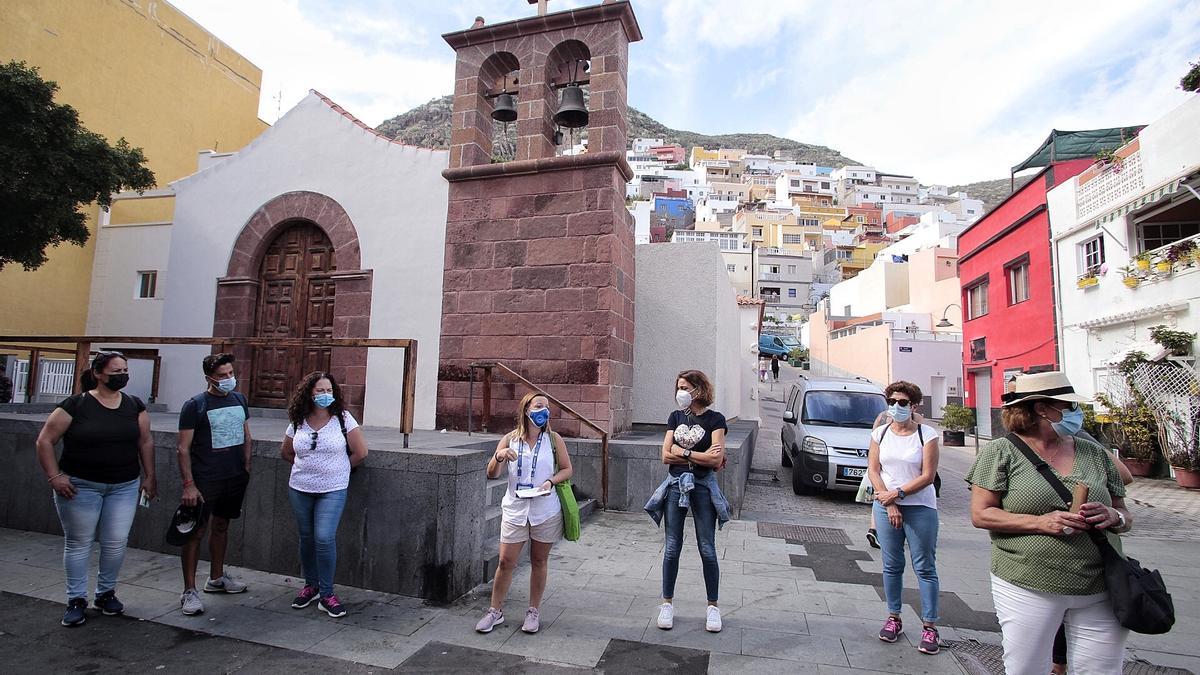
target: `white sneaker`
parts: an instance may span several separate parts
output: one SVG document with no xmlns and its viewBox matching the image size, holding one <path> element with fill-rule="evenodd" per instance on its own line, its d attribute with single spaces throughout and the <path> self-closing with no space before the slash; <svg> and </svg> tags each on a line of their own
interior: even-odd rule
<svg viewBox="0 0 1200 675">
<path fill-rule="evenodd" d="M 663 603 L 660 607 L 660 611 L 658 616 L 657 623 L 658 628 L 665 630 L 670 630 L 673 626 L 673 605 L 670 603 Z"/>
<path fill-rule="evenodd" d="M 181 608 L 184 615 L 190 616 L 199 614 L 203 612 L 204 608 L 199 595 L 195 589 L 191 588 L 184 591 L 180 599 Z"/>
<path fill-rule="evenodd" d="M 706 623 L 705 627 L 706 631 L 715 633 L 722 631 L 722 622 L 719 607 L 710 604 L 707 608 Z"/>
</svg>

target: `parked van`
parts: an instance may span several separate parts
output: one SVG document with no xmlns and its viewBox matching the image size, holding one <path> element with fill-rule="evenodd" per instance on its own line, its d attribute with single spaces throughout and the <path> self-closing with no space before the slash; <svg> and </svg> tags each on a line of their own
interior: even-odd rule
<svg viewBox="0 0 1200 675">
<path fill-rule="evenodd" d="M 801 345 L 795 337 L 786 335 L 773 335 L 761 334 L 759 338 L 759 353 L 768 356 L 779 356 L 784 359 L 792 350 L 801 348 Z"/>
<path fill-rule="evenodd" d="M 783 466 L 792 468 L 792 490 L 799 495 L 825 489 L 856 491 L 867 469 L 867 459 L 873 421 L 887 407 L 882 389 L 865 378 L 802 378 L 799 384 L 790 387 L 786 400 L 781 433 Z"/>
</svg>

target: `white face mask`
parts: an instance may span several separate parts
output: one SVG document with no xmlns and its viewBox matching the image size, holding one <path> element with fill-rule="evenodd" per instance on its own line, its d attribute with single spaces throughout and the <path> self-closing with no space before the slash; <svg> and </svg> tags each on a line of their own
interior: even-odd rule
<svg viewBox="0 0 1200 675">
<path fill-rule="evenodd" d="M 680 408 L 687 408 L 693 403 L 693 397 L 691 393 L 682 389 L 677 391 L 676 396 L 676 401 Z"/>
</svg>

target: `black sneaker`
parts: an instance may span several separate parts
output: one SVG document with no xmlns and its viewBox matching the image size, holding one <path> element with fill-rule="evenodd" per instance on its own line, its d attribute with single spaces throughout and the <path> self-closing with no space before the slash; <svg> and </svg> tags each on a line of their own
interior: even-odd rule
<svg viewBox="0 0 1200 675">
<path fill-rule="evenodd" d="M 73 598 L 68 601 L 66 611 L 61 622 L 62 626 L 72 627 L 82 625 L 86 620 L 87 599 L 83 597 L 78 598 Z"/>
<path fill-rule="evenodd" d="M 94 600 L 94 607 L 107 616 L 115 616 L 123 614 L 124 610 L 124 605 L 115 597 L 115 591 L 107 591 L 96 596 Z"/>
<path fill-rule="evenodd" d="M 870 546 L 876 549 L 880 549 L 881 548 L 878 542 L 876 529 L 870 528 L 867 532 L 866 537 L 868 542 Z"/>
<path fill-rule="evenodd" d="M 896 642 L 899 635 L 903 632 L 902 623 L 899 617 L 893 616 L 889 616 L 883 627 L 879 632 L 879 639 L 885 642 L 892 643 Z"/>
<path fill-rule="evenodd" d="M 318 605 L 319 609 L 325 611 L 330 617 L 339 618 L 346 615 L 347 611 L 336 595 L 330 595 L 321 598 Z"/>
<path fill-rule="evenodd" d="M 935 627 L 929 626 L 923 626 L 922 635 L 918 648 L 919 651 L 926 654 L 937 654 L 940 650 L 940 643 L 938 631 Z"/>
</svg>

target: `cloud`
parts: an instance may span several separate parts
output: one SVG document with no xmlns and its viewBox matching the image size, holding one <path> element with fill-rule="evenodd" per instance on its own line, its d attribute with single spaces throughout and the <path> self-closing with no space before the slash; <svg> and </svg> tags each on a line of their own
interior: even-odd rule
<svg viewBox="0 0 1200 675">
<path fill-rule="evenodd" d="M 389 14 L 354 8 L 327 14 L 314 7 L 302 8 L 296 0 L 173 0 L 181 10 L 263 70 L 259 116 L 271 123 L 305 96 L 310 88 L 321 91 L 372 126 L 387 118 L 451 91 L 453 84 L 453 51 L 436 38 L 437 33 L 410 21 L 395 12 Z"/>
</svg>

